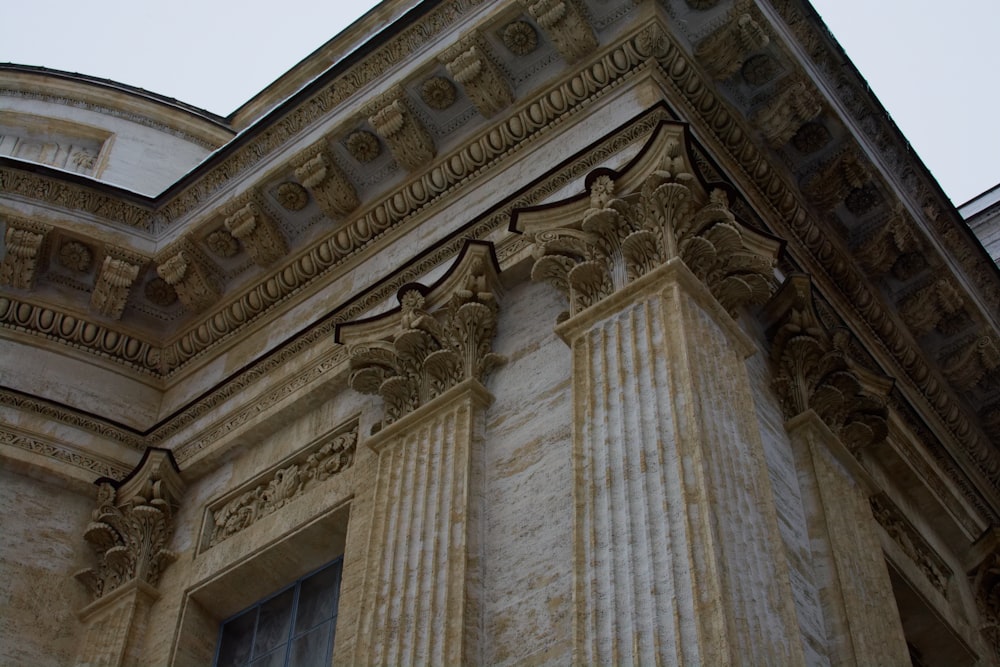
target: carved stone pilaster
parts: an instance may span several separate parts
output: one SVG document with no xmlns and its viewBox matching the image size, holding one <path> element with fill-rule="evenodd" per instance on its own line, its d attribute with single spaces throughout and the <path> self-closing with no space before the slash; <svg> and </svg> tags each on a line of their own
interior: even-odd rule
<svg viewBox="0 0 1000 667">
<path fill-rule="evenodd" d="M 994 336 L 983 336 L 966 345 L 957 352 L 946 359 L 943 365 L 943 370 L 948 379 L 961 389 L 968 390 L 985 381 L 1000 370 L 1000 345 Z"/>
<path fill-rule="evenodd" d="M 45 239 L 50 229 L 48 225 L 14 217 L 4 216 L 6 227 L 4 238 L 6 250 L 0 266 L 0 285 L 7 285 L 19 289 L 31 289 L 34 285 Z"/>
<path fill-rule="evenodd" d="M 411 172 L 426 166 L 435 154 L 433 139 L 417 118 L 410 111 L 402 91 L 396 88 L 368 109 L 370 124 L 389 147 L 393 155 L 401 166 Z"/>
<path fill-rule="evenodd" d="M 774 385 L 787 418 L 792 418 L 810 409 L 815 411 L 826 424 L 852 452 L 883 440 L 888 433 L 886 397 L 892 386 L 891 379 L 878 376 L 851 362 L 843 350 L 837 347 L 815 313 L 810 279 L 802 274 L 789 277 L 765 308 L 763 316 L 771 346 L 771 358 L 775 368 Z"/>
<path fill-rule="evenodd" d="M 549 207 L 519 210 L 514 225 L 529 234 L 534 243 L 533 279 L 548 281 L 569 299 L 570 317 L 592 306 L 671 259 L 680 258 L 694 274 L 706 284 L 715 298 L 730 312 L 749 304 L 763 303 L 772 294 L 773 266 L 781 243 L 742 225 L 728 208 L 729 195 L 724 187 L 705 186 L 694 173 L 683 130 L 675 126 L 663 125 L 644 150 L 644 156 L 623 174 L 601 169 L 588 176 L 589 205 L 575 203 L 560 207 L 558 214 Z"/>
<path fill-rule="evenodd" d="M 190 243 L 182 243 L 181 246 L 166 254 L 164 259 L 158 262 L 157 274 L 174 289 L 186 310 L 193 312 L 200 312 L 218 300 L 220 292 L 212 275 Z"/>
<path fill-rule="evenodd" d="M 445 282 L 430 288 L 417 284 L 404 285 L 398 292 L 400 307 L 386 316 L 364 324 L 360 323 L 338 327 L 338 341 L 349 345 L 352 371 L 349 382 L 352 388 L 362 393 L 380 395 L 384 401 L 386 425 L 415 410 L 462 381 L 472 379 L 482 382 L 491 371 L 503 362 L 503 358 L 492 352 L 492 341 L 496 331 L 498 281 L 496 265 L 491 244 L 470 242 Z"/>
<path fill-rule="evenodd" d="M 484 117 L 489 118 L 513 102 L 514 98 L 512 89 L 498 66 L 494 62 L 488 45 L 479 35 L 475 34 L 462 40 L 459 44 L 445 51 L 439 58 L 456 82 L 461 85 L 465 93 Z"/>
<path fill-rule="evenodd" d="M 381 429 L 366 441 L 378 457 L 374 486 L 370 491 L 370 514 L 359 627 L 352 664 L 483 664 L 482 532 L 485 408 L 494 400 L 482 383 L 502 358 L 491 351 L 497 316 L 498 270 L 492 244 L 470 241 L 446 276 L 430 288 L 410 284 L 399 289 L 400 308 L 369 320 L 338 326 L 337 339 L 351 349 L 352 371 L 349 381 L 354 390 L 383 396 L 386 412 Z M 422 582 L 420 586 L 396 586 L 403 579 Z"/>
<path fill-rule="evenodd" d="M 300 154 L 293 162 L 295 176 L 312 195 L 326 215 L 332 218 L 346 215 L 359 206 L 359 200 L 355 188 L 341 169 L 335 164 L 333 156 L 323 141 Z"/>
<path fill-rule="evenodd" d="M 854 149 L 849 149 L 824 165 L 819 171 L 806 181 L 803 187 L 803 191 L 821 210 L 828 211 L 832 210 L 853 190 L 861 187 L 869 181 L 869 167 Z"/>
<path fill-rule="evenodd" d="M 899 311 L 902 318 L 915 336 L 922 336 L 939 327 L 944 321 L 954 317 L 964 309 L 964 302 L 960 293 L 949 280 L 942 278 L 910 295 L 901 303 Z"/>
<path fill-rule="evenodd" d="M 984 559 L 972 572 L 970 576 L 972 588 L 980 618 L 980 631 L 987 645 L 993 651 L 994 659 L 1000 661 L 1000 553 L 993 552 Z"/>
<path fill-rule="evenodd" d="M 146 259 L 140 256 L 113 248 L 109 248 L 97 277 L 92 295 L 90 304 L 93 309 L 102 314 L 115 319 L 120 319 L 130 293 L 131 288 L 138 276 L 140 270 Z"/>
<path fill-rule="evenodd" d="M 694 54 L 713 78 L 723 80 L 728 78 L 740 70 L 747 58 L 768 45 L 769 37 L 766 31 L 755 19 L 747 3 L 741 1 L 732 10 L 726 22 L 696 45 Z"/>
<path fill-rule="evenodd" d="M 264 267 L 269 266 L 287 254 L 288 248 L 275 220 L 253 199 L 252 194 L 241 197 L 227 208 L 224 223 L 229 232 L 244 245 L 257 265 Z"/>
<path fill-rule="evenodd" d="M 520 0 L 528 12 L 547 35 L 559 53 L 568 63 L 572 63 L 593 53 L 598 45 L 597 38 L 584 11 L 575 0 Z"/>
<path fill-rule="evenodd" d="M 805 123 L 817 117 L 822 111 L 823 105 L 820 96 L 809 83 L 796 79 L 778 85 L 776 95 L 766 102 L 762 108 L 754 114 L 753 121 L 770 145 L 780 147 L 789 142 Z"/>
</svg>

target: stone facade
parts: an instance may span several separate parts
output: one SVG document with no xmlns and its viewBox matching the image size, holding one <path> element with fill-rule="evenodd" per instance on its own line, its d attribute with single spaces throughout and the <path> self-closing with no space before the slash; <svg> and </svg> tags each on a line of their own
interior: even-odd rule
<svg viewBox="0 0 1000 667">
<path fill-rule="evenodd" d="M 0 67 L 10 111 L 0 111 L 0 497 L 4 499 L 0 663 L 45 665 L 210 665 L 223 621 L 342 556 L 333 664 L 627 664 L 1000 665 L 1000 271 L 876 104 L 805 0 L 465 1 L 416 5 L 389 0 L 226 120 L 78 76 Z M 139 187 L 120 179 L 134 161 Z"/>
</svg>

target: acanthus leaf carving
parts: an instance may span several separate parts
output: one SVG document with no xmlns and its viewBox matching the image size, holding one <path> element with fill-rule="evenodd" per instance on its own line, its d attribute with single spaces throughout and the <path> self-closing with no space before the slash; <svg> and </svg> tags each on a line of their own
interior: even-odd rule
<svg viewBox="0 0 1000 667">
<path fill-rule="evenodd" d="M 109 247 L 96 280 L 90 304 L 94 310 L 113 319 L 120 319 L 122 315 L 132 287 L 139 275 L 140 270 L 147 260 L 142 257 L 114 248 Z"/>
<path fill-rule="evenodd" d="M 392 90 L 369 107 L 368 121 L 389 147 L 393 155 L 401 166 L 410 171 L 416 171 L 427 165 L 436 154 L 433 139 L 420 122 L 409 109 L 402 90 L 397 88 Z"/>
<path fill-rule="evenodd" d="M 721 80 L 727 79 L 741 69 L 747 58 L 757 51 L 764 49 L 770 42 L 767 32 L 755 19 L 746 3 L 740 2 L 734 8 L 726 22 L 697 44 L 694 53 L 712 77 Z"/>
<path fill-rule="evenodd" d="M 493 60 L 488 45 L 478 34 L 473 34 L 442 54 L 439 58 L 456 82 L 462 86 L 465 93 L 484 117 L 490 118 L 514 101 L 512 89 L 500 69 Z"/>
<path fill-rule="evenodd" d="M 944 321 L 955 317 L 964 310 L 964 303 L 960 291 L 956 289 L 950 280 L 942 278 L 913 293 L 902 301 L 899 311 L 902 318 L 916 336 L 922 336 L 939 327 Z"/>
<path fill-rule="evenodd" d="M 29 290 L 34 286 L 45 240 L 50 228 L 45 224 L 5 215 L 6 229 L 4 234 L 5 254 L 0 265 L 0 285 L 8 285 L 14 288 Z"/>
<path fill-rule="evenodd" d="M 723 187 L 706 188 L 694 174 L 682 133 L 664 128 L 646 146 L 654 157 L 644 176 L 632 173 L 616 174 L 603 169 L 589 177 L 589 207 L 564 220 L 541 214 L 541 209 L 523 209 L 518 212 L 519 225 L 532 239 L 534 260 L 532 278 L 549 282 L 567 297 L 573 316 L 674 258 L 680 258 L 707 287 L 725 309 L 732 313 L 744 305 L 764 303 L 773 291 L 773 266 L 780 243 L 741 224 L 729 209 L 729 196 Z M 620 183 L 639 180 L 632 192 L 619 195 Z M 579 209 L 567 200 L 567 211 Z"/>
<path fill-rule="evenodd" d="M 201 312 L 217 301 L 220 295 L 220 291 L 207 263 L 200 255 L 189 241 L 182 241 L 179 245 L 166 253 L 165 258 L 157 263 L 157 274 L 169 285 L 173 288 L 184 307 L 191 312 Z"/>
<path fill-rule="evenodd" d="M 337 340 L 349 346 L 351 361 L 350 387 L 362 393 L 377 394 L 383 398 L 385 411 L 383 424 L 387 425 L 414 411 L 466 379 L 484 382 L 493 370 L 504 362 L 504 358 L 492 351 L 492 342 L 496 334 L 499 285 L 493 244 L 469 241 L 447 277 L 430 288 L 417 284 L 404 285 L 398 292 L 399 309 L 369 321 L 337 325 Z"/>
<path fill-rule="evenodd" d="M 174 529 L 174 513 L 178 505 L 183 487 L 176 464 L 169 451 L 150 447 L 135 470 L 120 483 L 103 477 L 98 480 L 98 502 L 83 536 L 95 551 L 98 561 L 97 566 L 79 571 L 73 576 L 89 589 L 96 600 L 134 579 L 154 587 L 165 568 L 176 559 L 176 554 L 167 548 Z"/>
<path fill-rule="evenodd" d="M 771 348 L 771 359 L 775 370 L 773 383 L 786 417 L 790 419 L 809 409 L 813 410 L 855 455 L 864 447 L 884 440 L 888 433 L 887 397 L 893 383 L 890 379 L 867 370 L 854 363 L 819 320 L 814 307 L 811 281 L 806 275 L 796 274 L 789 277 L 765 308 L 762 314 Z"/>
<path fill-rule="evenodd" d="M 567 63 L 573 63 L 593 53 L 598 45 L 598 40 L 583 9 L 573 0 L 522 0 L 522 4 L 550 39 L 559 53 Z"/>
<path fill-rule="evenodd" d="M 245 246 L 256 264 L 263 267 L 270 266 L 288 253 L 288 246 L 275 221 L 260 204 L 255 201 L 252 192 L 240 197 L 226 208 L 224 224 L 231 234 Z"/>
<path fill-rule="evenodd" d="M 781 147 L 788 143 L 805 123 L 814 119 L 822 112 L 823 106 L 818 93 L 805 81 L 794 79 L 777 86 L 778 91 L 753 117 L 754 125 L 759 128 L 768 143 L 774 147 Z"/>
<path fill-rule="evenodd" d="M 866 161 L 853 148 L 845 151 L 822 166 L 819 171 L 805 182 L 803 190 L 816 204 L 822 211 L 832 211 L 852 190 L 863 187 L 870 179 L 870 168 Z"/>
<path fill-rule="evenodd" d="M 324 141 L 303 152 L 293 163 L 296 178 L 312 195 L 326 215 L 332 218 L 347 215 L 361 205 L 355 188 L 346 175 L 336 164 L 331 153 Z"/>
</svg>

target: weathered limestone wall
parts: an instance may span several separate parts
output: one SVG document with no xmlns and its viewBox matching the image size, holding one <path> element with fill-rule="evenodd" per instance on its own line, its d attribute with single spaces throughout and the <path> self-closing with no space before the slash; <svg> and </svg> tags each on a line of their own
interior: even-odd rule
<svg viewBox="0 0 1000 667">
<path fill-rule="evenodd" d="M 23 475 L 0 464 L 0 533 L 0 664 L 21 665 L 71 665 L 83 632 L 75 614 L 86 602 L 83 588 L 71 575 L 89 564 L 90 550 L 80 536 L 90 517 L 93 500 L 52 483 Z"/>
</svg>

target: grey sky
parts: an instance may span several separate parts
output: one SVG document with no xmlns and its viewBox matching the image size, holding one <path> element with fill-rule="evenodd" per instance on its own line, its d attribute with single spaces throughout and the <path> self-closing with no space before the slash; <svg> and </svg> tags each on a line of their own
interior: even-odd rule
<svg viewBox="0 0 1000 667">
<path fill-rule="evenodd" d="M 166 95 L 224 116 L 231 112 L 374 5 L 370 0 L 347 2 L 340 0 L 86 0 L 0 0 L 5 35 L 0 42 L 0 62 L 38 65 L 108 78 Z M 1000 182 L 1000 130 L 992 118 L 1000 107 L 1000 88 L 997 84 L 1000 56 L 990 33 L 1000 24 L 1000 3 L 995 0 L 953 0 L 945 5 L 934 0 L 813 0 L 816 8 L 956 206 Z"/>
</svg>

